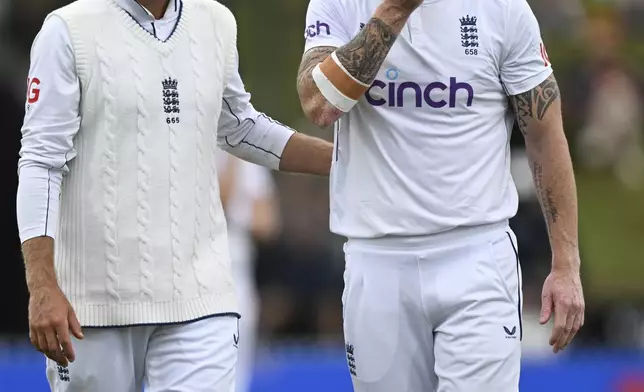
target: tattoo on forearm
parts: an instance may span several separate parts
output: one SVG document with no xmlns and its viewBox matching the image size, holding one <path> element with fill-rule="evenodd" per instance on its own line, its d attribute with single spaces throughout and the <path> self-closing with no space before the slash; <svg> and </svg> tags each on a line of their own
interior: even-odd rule
<svg viewBox="0 0 644 392">
<path fill-rule="evenodd" d="M 320 47 L 314 48 L 306 52 L 301 62 L 298 72 L 298 78 L 297 82 L 298 90 L 302 92 L 311 88 L 318 89 L 312 77 L 312 72 L 315 67 L 335 51 L 335 47 L 323 46 L 325 47 Z"/>
<path fill-rule="evenodd" d="M 350 42 L 336 51 L 336 55 L 342 64 L 353 77 L 365 84 L 371 84 L 375 78 L 383 62 L 397 38 L 391 27 L 381 20 L 377 18 L 371 18 L 357 36 Z"/>
<path fill-rule="evenodd" d="M 335 47 L 317 47 L 306 52 L 302 60 L 298 73 L 297 90 L 305 112 L 309 111 L 309 115 L 314 118 L 318 118 L 323 123 L 331 123 L 341 116 L 342 112 L 328 103 L 324 97 L 320 92 L 312 76 L 312 72 L 315 67 L 335 51 Z"/>
<path fill-rule="evenodd" d="M 559 217 L 559 212 L 555 204 L 553 188 L 546 187 L 544 190 L 543 177 L 543 168 L 541 164 L 537 162 L 533 162 L 533 175 L 536 189 L 546 221 L 548 227 L 552 224 L 556 223 Z"/>
<path fill-rule="evenodd" d="M 554 75 L 552 75 L 533 90 L 514 96 L 510 98 L 515 112 L 520 130 L 525 135 L 527 134 L 529 125 L 531 121 L 535 120 L 539 121 L 543 119 L 548 109 L 560 96 L 560 92 Z"/>
</svg>

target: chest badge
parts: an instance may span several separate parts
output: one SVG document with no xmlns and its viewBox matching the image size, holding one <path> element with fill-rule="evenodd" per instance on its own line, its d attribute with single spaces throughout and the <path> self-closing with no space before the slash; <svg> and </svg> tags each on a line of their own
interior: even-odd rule
<svg viewBox="0 0 644 392">
<path fill-rule="evenodd" d="M 170 77 L 162 81 L 163 91 L 162 89 L 164 111 L 166 115 L 166 123 L 171 124 L 179 123 L 179 115 L 180 111 L 179 106 L 179 102 L 178 81 Z"/>
<path fill-rule="evenodd" d="M 479 40 L 477 22 L 477 18 L 478 17 L 474 16 L 467 15 L 459 19 L 461 25 L 460 29 L 461 37 L 461 43 L 464 50 L 465 54 L 470 56 L 474 55 L 478 55 Z"/>
</svg>

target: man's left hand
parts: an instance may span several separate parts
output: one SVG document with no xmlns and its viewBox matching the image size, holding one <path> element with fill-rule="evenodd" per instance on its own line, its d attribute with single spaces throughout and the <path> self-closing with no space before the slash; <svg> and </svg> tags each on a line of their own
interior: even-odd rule
<svg viewBox="0 0 644 392">
<path fill-rule="evenodd" d="M 545 324 L 554 316 L 554 327 L 549 342 L 555 353 L 563 350 L 572 340 L 578 331 L 584 324 L 584 316 L 585 306 L 579 270 L 578 268 L 556 267 L 556 261 L 552 270 L 544 283 L 542 294 L 542 308 L 540 320 L 540 324 Z"/>
</svg>

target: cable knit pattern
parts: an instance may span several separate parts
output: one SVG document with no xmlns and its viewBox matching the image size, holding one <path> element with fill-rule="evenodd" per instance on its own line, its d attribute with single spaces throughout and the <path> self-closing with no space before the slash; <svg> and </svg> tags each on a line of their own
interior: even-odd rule
<svg viewBox="0 0 644 392">
<path fill-rule="evenodd" d="M 104 327 L 187 322 L 216 314 L 235 314 L 238 310 L 230 267 L 225 220 L 221 207 L 214 155 L 216 136 L 215 129 L 222 107 L 223 82 L 230 71 L 230 48 L 234 48 L 234 16 L 214 0 L 184 0 L 178 24 L 170 38 L 163 43 L 150 34 L 112 0 L 78 0 L 55 12 L 70 28 L 81 92 L 80 113 L 83 122 L 75 142 L 78 155 L 70 164 L 71 171 L 61 195 L 61 225 L 56 242 L 55 261 L 57 276 L 82 325 L 88 327 Z M 180 97 L 171 102 L 172 113 L 165 113 L 163 80 L 176 79 Z M 179 117 L 181 121 L 168 124 L 166 120 Z"/>
<path fill-rule="evenodd" d="M 181 283 L 180 283 L 183 276 L 183 267 L 181 262 L 180 247 L 181 249 L 179 219 L 180 219 L 179 170 L 179 144 L 177 130 L 173 122 L 168 123 L 169 133 L 169 166 L 170 170 L 169 177 L 169 207 L 171 244 L 174 298 L 181 298 L 182 294 Z M 171 77 L 171 74 L 167 56 L 162 56 L 161 64 L 165 77 Z"/>
<path fill-rule="evenodd" d="M 147 121 L 149 116 L 145 104 L 146 99 L 143 85 L 144 70 L 139 58 L 141 54 L 137 52 L 130 41 L 126 41 L 128 53 L 132 61 L 132 68 L 135 78 L 136 103 L 137 118 L 136 122 L 137 142 L 137 164 L 138 188 L 136 193 L 137 201 L 137 224 L 138 244 L 140 256 L 140 265 L 141 277 L 140 282 L 142 299 L 152 301 L 154 297 L 152 288 L 153 278 L 153 258 L 152 258 L 149 232 L 150 228 L 150 208 L 148 200 L 150 185 L 151 170 L 148 164 L 148 153 L 147 140 L 149 132 Z"/>
<path fill-rule="evenodd" d="M 191 258 L 193 268 L 200 292 L 206 292 L 207 286 L 200 271 L 197 252 L 200 248 L 203 241 L 202 237 L 203 227 L 201 211 L 203 207 L 203 194 L 205 177 L 203 164 L 204 158 L 204 129 L 207 127 L 205 114 L 203 88 L 205 86 L 204 79 L 204 70 L 201 64 L 204 64 L 198 49 L 198 41 L 193 31 L 190 34 L 190 52 L 193 65 L 192 67 L 195 77 L 194 81 L 196 101 L 196 148 L 197 152 L 196 165 L 195 210 L 200 212 L 195 214 L 194 227 L 194 237 L 193 250 Z M 217 177 L 211 177 L 211 182 Z"/>
<path fill-rule="evenodd" d="M 102 82 L 102 90 L 105 100 L 105 117 L 106 121 L 105 146 L 103 157 L 103 168 L 104 216 L 105 220 L 104 231 L 106 270 L 107 279 L 106 290 L 109 296 L 116 301 L 120 300 L 119 289 L 119 254 L 117 234 L 117 184 L 118 180 L 116 144 L 117 120 L 115 113 L 115 97 L 113 93 L 114 81 L 109 56 L 101 39 L 96 39 L 96 52 L 100 67 Z"/>
</svg>

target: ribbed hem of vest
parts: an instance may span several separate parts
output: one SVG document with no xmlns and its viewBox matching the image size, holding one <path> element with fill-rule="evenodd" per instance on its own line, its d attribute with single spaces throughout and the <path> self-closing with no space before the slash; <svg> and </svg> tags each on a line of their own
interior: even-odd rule
<svg viewBox="0 0 644 392">
<path fill-rule="evenodd" d="M 111 327 L 141 325 L 172 324 L 187 322 L 219 314 L 238 314 L 238 310 L 235 295 L 231 294 L 215 294 L 198 298 L 165 302 L 144 302 L 122 303 L 91 304 L 69 300 L 82 327 Z"/>
</svg>

